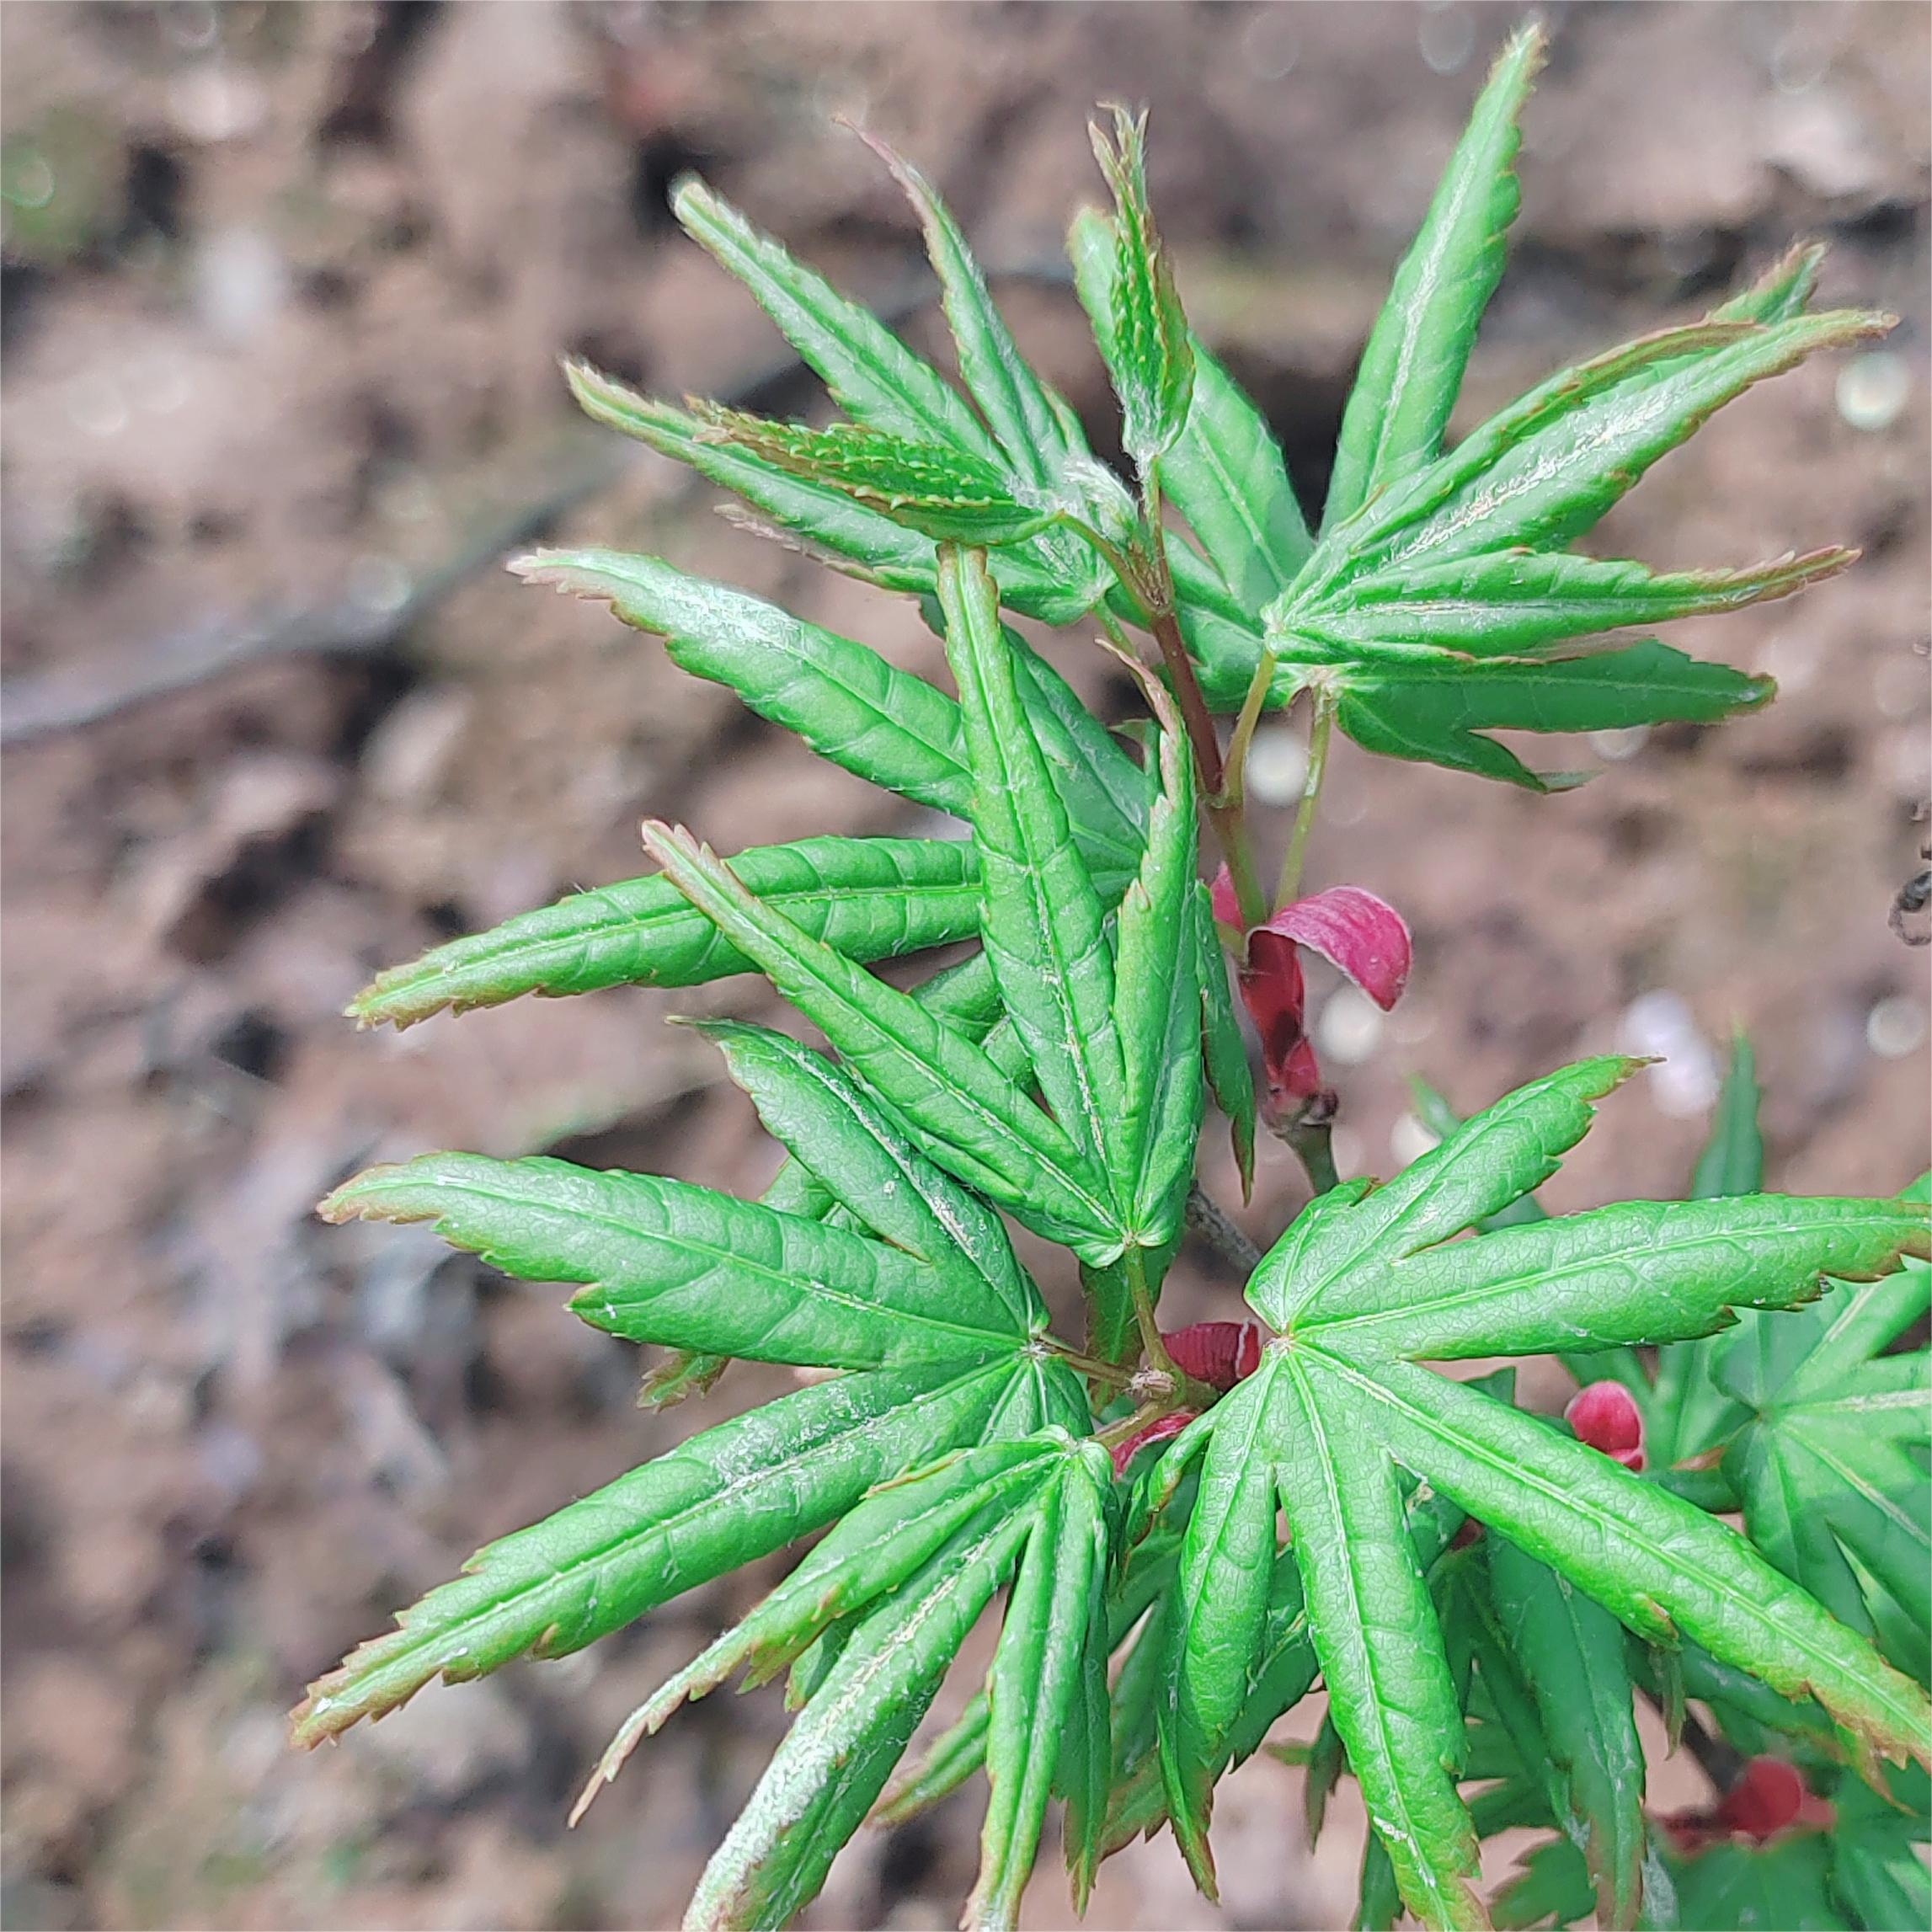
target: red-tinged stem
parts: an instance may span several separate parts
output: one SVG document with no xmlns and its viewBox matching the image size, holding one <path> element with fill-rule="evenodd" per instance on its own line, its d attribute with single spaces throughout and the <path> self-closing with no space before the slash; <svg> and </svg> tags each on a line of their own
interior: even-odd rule
<svg viewBox="0 0 1932 1932">
<path fill-rule="evenodd" d="M 1150 462 L 1143 477 L 1143 511 L 1150 569 L 1137 588 L 1148 610 L 1150 627 L 1158 646 L 1192 746 L 1203 809 L 1216 842 L 1226 862 L 1245 921 L 1252 926 L 1266 920 L 1268 910 L 1246 833 L 1241 799 L 1228 797 L 1226 774 L 1216 729 L 1179 626 L 1173 582 L 1166 553 L 1157 467 Z"/>
</svg>

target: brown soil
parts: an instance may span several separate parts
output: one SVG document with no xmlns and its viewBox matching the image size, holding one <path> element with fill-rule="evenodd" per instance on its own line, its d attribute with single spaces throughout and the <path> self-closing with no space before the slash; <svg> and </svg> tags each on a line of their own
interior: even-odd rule
<svg viewBox="0 0 1932 1932">
<path fill-rule="evenodd" d="M 910 608 L 844 582 L 726 526 L 695 488 L 573 420 L 554 367 L 575 350 L 663 391 L 809 406 L 810 389 L 746 297 L 675 230 L 666 181 L 692 164 L 849 287 L 917 297 L 915 240 L 889 183 L 829 116 L 861 114 L 940 181 L 1010 295 L 1015 323 L 1083 412 L 1104 425 L 1107 399 L 1068 293 L 1047 271 L 1070 208 L 1095 192 L 1084 112 L 1096 99 L 1153 103 L 1155 190 L 1197 319 L 1271 412 L 1305 493 L 1321 488 L 1324 451 L 1382 281 L 1513 8 L 1358 6 L 170 6 L 6 7 L 4 1896 L 8 1926 L 660 1926 L 674 1922 L 782 1722 L 769 1695 L 685 1713 L 570 1838 L 568 1796 L 616 1718 L 766 1578 L 700 1591 L 562 1664 L 425 1695 L 336 1751 L 293 1758 L 281 1713 L 347 1647 L 483 1540 L 546 1513 L 701 1423 L 638 1415 L 634 1352 L 422 1237 L 323 1228 L 308 1213 L 326 1187 L 373 1156 L 434 1146 L 558 1150 L 756 1189 L 774 1159 L 713 1059 L 666 1011 L 765 1012 L 750 981 L 675 999 L 642 993 L 437 1020 L 401 1038 L 357 1034 L 338 1016 L 367 974 L 453 931 L 638 869 L 641 814 L 680 818 L 722 846 L 911 823 L 595 610 L 467 567 L 541 529 L 660 550 L 935 670 L 937 650 Z M 1554 7 L 1555 53 L 1527 125 L 1514 265 L 1477 350 L 1468 407 L 1704 302 L 1799 233 L 1828 236 L 1828 296 L 1895 309 L 1888 358 L 1847 377 L 1843 359 L 1766 386 L 1665 462 L 1604 534 L 1656 563 L 1727 563 L 1839 539 L 1866 561 L 1826 589 L 1678 641 L 1781 678 L 1768 715 L 1639 745 L 1537 747 L 1556 766 L 1625 754 L 1579 795 L 1544 801 L 1343 750 L 1313 857 L 1318 880 L 1383 892 L 1410 915 L 1419 947 L 1412 991 L 1379 1038 L 1325 1015 L 1342 1081 L 1344 1167 L 1386 1169 L 1403 1141 L 1406 1076 L 1422 1072 L 1467 1107 L 1629 1026 L 1641 995 L 1668 993 L 1689 1045 L 1737 1023 L 1759 1041 L 1777 1184 L 1889 1188 L 1925 1165 L 1925 958 L 1887 929 L 1927 790 L 1927 14 L 1922 7 Z M 1359 1812 L 1301 1846 L 1294 1774 L 1259 1760 L 1227 1785 L 1216 1821 L 1225 1905 L 1193 1899 L 1171 1844 L 1139 1846 L 1107 1867 L 1091 1919 L 1101 1926 L 1342 1924 L 1352 1903 Z M 974 1801 L 955 1799 L 929 1823 L 864 1835 L 807 1921 L 821 1926 L 949 1924 L 970 1881 Z M 1689 1089 L 1653 1081 L 1607 1113 L 1554 1188 L 1569 1203 L 1679 1185 L 1704 1126 Z M 1187 1317 L 1233 1312 L 1230 1281 L 1197 1257 L 1176 1276 Z M 1272 1235 L 1299 1198 L 1287 1155 L 1264 1155 L 1256 1234 Z M 734 1369 L 707 1413 L 783 1385 L 782 1372 Z M 1043 1865 L 1028 1923 L 1069 1922 L 1063 1883 Z M 1073 676 L 1108 696 L 1081 638 L 1054 645 Z"/>
</svg>

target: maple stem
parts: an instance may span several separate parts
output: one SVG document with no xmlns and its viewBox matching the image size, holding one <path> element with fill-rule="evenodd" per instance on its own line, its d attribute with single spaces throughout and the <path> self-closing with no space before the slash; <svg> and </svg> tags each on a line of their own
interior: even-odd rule
<svg viewBox="0 0 1932 1932">
<path fill-rule="evenodd" d="M 1335 712 L 1335 700 L 1328 690 L 1317 688 L 1314 695 L 1307 766 L 1302 795 L 1282 867 L 1275 902 L 1277 908 L 1290 904 L 1299 894 L 1308 841 L 1325 779 Z"/>
<path fill-rule="evenodd" d="M 1101 1381 L 1115 1389 L 1124 1389 L 1132 1384 L 1134 1372 L 1115 1364 L 1102 1361 L 1067 1347 L 1050 1335 L 1044 1337 L 1054 1353 L 1076 1372 L 1091 1380 Z"/>
<path fill-rule="evenodd" d="M 1120 1444 L 1128 1441 L 1152 1422 L 1173 1412 L 1179 1405 L 1172 1400 L 1149 1401 L 1113 1422 L 1095 1431 L 1091 1439 L 1111 1454 Z"/>
<path fill-rule="evenodd" d="M 1318 1123 L 1301 1123 L 1288 1129 L 1283 1136 L 1300 1160 L 1316 1196 L 1323 1195 L 1338 1185 L 1338 1175 L 1333 1161 L 1331 1126 L 1325 1122 Z"/>
<path fill-rule="evenodd" d="M 1246 766 L 1252 743 L 1272 685 L 1278 659 L 1272 645 L 1262 652 L 1236 719 L 1225 762 L 1224 795 L 1226 803 L 1236 809 L 1244 809 Z"/>
<path fill-rule="evenodd" d="M 1185 1380 L 1168 1353 L 1157 1325 L 1153 1295 L 1146 1277 L 1144 1249 L 1130 1245 L 1122 1257 L 1147 1365 L 1171 1378 L 1177 1388 Z"/>
</svg>

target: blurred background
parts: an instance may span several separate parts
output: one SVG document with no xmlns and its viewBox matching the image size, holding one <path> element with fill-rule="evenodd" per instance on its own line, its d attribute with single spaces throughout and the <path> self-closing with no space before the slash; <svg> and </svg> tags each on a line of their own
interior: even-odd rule
<svg viewBox="0 0 1932 1932">
<path fill-rule="evenodd" d="M 1427 5 L 45 4 L 4 6 L 4 1923 L 10 1927 L 655 1926 L 670 1924 L 782 1724 L 775 1691 L 681 1714 L 572 1837 L 568 1798 L 620 1715 L 769 1580 L 769 1566 L 680 1599 L 621 1638 L 478 1684 L 298 1760 L 286 1751 L 282 1714 L 306 1680 L 485 1540 L 536 1518 L 704 1423 L 778 1391 L 787 1373 L 739 1366 L 702 1408 L 639 1415 L 635 1352 L 415 1230 L 323 1228 L 312 1203 L 350 1169 L 414 1150 L 547 1150 L 755 1192 L 776 1166 L 749 1108 L 669 1010 L 766 1015 L 750 980 L 439 1018 L 401 1037 L 357 1034 L 339 1015 L 381 965 L 577 886 L 642 871 L 635 827 L 644 813 L 685 819 L 725 851 L 807 830 L 913 829 L 908 814 L 672 670 L 604 611 L 520 588 L 494 567 L 510 545 L 549 532 L 646 548 L 745 585 L 935 673 L 943 660 L 910 608 L 733 530 L 682 474 L 572 419 L 555 360 L 566 350 L 662 392 L 695 391 L 796 413 L 816 392 L 745 295 L 680 235 L 666 185 L 687 167 L 853 290 L 932 339 L 916 237 L 878 167 L 832 121 L 843 111 L 919 161 L 971 232 L 1023 344 L 1116 448 L 1103 380 L 1059 265 L 1072 209 L 1096 192 L 1084 116 L 1097 99 L 1152 104 L 1155 200 L 1208 339 L 1252 388 L 1317 504 L 1351 364 L 1513 7 Z M 1412 990 L 1386 1021 L 1328 979 L 1316 986 L 1317 1041 L 1343 1096 L 1343 1171 L 1387 1171 L 1417 1150 L 1405 1081 L 1421 1073 L 1465 1109 L 1583 1050 L 1617 1044 L 1669 1059 L 1608 1111 L 1552 1190 L 1560 1205 L 1680 1187 L 1705 1126 L 1727 1036 L 1747 1025 L 1768 1087 L 1770 1182 L 1796 1189 L 1890 1189 L 1925 1164 L 1927 962 L 1887 928 L 1927 831 L 1928 30 L 1921 5 L 1550 5 L 1554 51 L 1529 110 L 1512 265 L 1470 377 L 1465 421 L 1556 366 L 1699 312 L 1797 235 L 1830 238 L 1829 301 L 1889 307 L 1903 318 L 1884 345 L 1767 384 L 1666 461 L 1601 534 L 1657 565 L 1740 563 L 1835 540 L 1863 546 L 1849 576 L 1792 601 L 1672 635 L 1701 653 L 1774 674 L 1784 696 L 1768 713 L 1720 729 L 1537 742 L 1537 763 L 1607 767 L 1576 795 L 1543 801 L 1342 748 L 1310 878 L 1364 883 L 1409 916 L 1418 943 Z M 1360 1848 L 1348 1798 L 1316 1854 L 1303 1847 L 1296 1773 L 1261 1759 L 1225 1787 L 1217 1828 L 1225 1904 L 1193 1898 L 1170 1842 L 1136 1847 L 1107 1867 L 1091 1917 L 1097 1926 L 1322 1926 L 1346 1922 Z M 886 1837 L 867 1834 L 808 1923 L 941 1926 L 969 1887 L 977 1799 Z M 1177 1320 L 1236 1311 L 1235 1284 L 1190 1253 L 1171 1289 Z M 1246 1225 L 1264 1241 L 1300 1198 L 1295 1170 L 1268 1149 Z M 1085 638 L 1053 645 L 1056 661 L 1103 707 L 1126 708 Z M 1288 728 L 1261 747 L 1257 789 L 1288 797 L 1300 748 Z M 1027 1906 L 1028 1923 L 1069 1923 L 1049 1857 Z M 1230 1161 L 1210 1144 L 1211 1192 L 1237 1198 Z"/>
</svg>

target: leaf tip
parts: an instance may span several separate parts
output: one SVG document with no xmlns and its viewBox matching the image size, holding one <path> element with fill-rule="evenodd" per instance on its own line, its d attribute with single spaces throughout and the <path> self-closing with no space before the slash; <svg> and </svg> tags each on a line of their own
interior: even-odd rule
<svg viewBox="0 0 1932 1932">
<path fill-rule="evenodd" d="M 688 168 L 676 174 L 667 190 L 667 204 L 680 225 L 689 229 L 694 218 L 719 209 L 718 199 L 699 173 Z"/>
<path fill-rule="evenodd" d="M 387 1164 L 366 1169 L 344 1182 L 318 1202 L 314 1211 L 318 1218 L 333 1225 L 342 1225 L 355 1220 L 382 1220 L 393 1218 L 382 1212 L 364 1197 L 366 1189 L 403 1171 L 401 1164 Z"/>
</svg>

